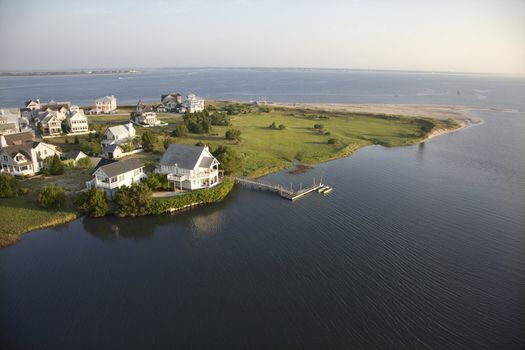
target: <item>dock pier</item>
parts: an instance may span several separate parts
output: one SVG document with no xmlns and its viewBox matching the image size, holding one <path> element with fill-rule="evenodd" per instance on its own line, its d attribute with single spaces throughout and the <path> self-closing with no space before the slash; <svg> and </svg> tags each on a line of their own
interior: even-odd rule
<svg viewBox="0 0 525 350">
<path fill-rule="evenodd" d="M 316 183 L 314 179 L 311 185 L 304 188 L 301 185 L 299 190 L 295 191 L 292 187 L 288 188 L 283 186 L 279 184 L 275 185 L 268 182 L 257 180 L 253 180 L 240 177 L 231 177 L 235 182 L 246 186 L 262 190 L 265 190 L 273 192 L 277 194 L 282 198 L 287 199 L 293 201 L 306 195 L 312 192 L 316 191 L 325 186 L 322 182 Z"/>
</svg>

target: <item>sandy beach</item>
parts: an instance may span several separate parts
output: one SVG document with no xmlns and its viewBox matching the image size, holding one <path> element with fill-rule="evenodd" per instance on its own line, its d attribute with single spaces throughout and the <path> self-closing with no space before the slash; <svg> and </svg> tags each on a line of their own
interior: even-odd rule
<svg viewBox="0 0 525 350">
<path fill-rule="evenodd" d="M 384 114 L 414 117 L 426 117 L 436 119 L 452 119 L 464 123 L 476 123 L 481 122 L 479 118 L 467 112 L 472 107 L 457 105 L 444 105 L 422 104 L 348 104 L 326 103 L 270 103 L 270 105 L 278 107 L 303 108 L 330 111 L 338 111 L 362 113 L 380 114 Z"/>
</svg>

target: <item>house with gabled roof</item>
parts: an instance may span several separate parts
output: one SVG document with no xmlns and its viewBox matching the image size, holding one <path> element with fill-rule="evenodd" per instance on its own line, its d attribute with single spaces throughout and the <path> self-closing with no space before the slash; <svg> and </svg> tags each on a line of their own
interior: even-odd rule
<svg viewBox="0 0 525 350">
<path fill-rule="evenodd" d="M 34 99 L 36 100 L 29 100 L 24 102 L 25 108 L 26 108 L 32 111 L 41 109 L 41 104 L 39 99 Z"/>
<path fill-rule="evenodd" d="M 69 130 L 72 133 L 85 133 L 89 131 L 89 127 L 87 117 L 80 112 L 78 111 L 73 113 L 72 114 L 71 112 L 67 118 L 67 122 Z"/>
<path fill-rule="evenodd" d="M 45 135 L 52 136 L 60 135 L 62 131 L 61 121 L 57 116 L 56 112 L 50 111 L 45 111 L 43 112 L 39 112 L 36 118 L 37 119 L 37 123 L 41 125 L 43 134 Z"/>
<path fill-rule="evenodd" d="M 31 176 L 41 171 L 44 165 L 44 160 L 49 157 L 60 154 L 56 146 L 41 142 L 28 141 L 20 144 L 9 145 L 1 148 L 0 151 L 0 171 L 11 173 L 11 174 L 21 176 Z"/>
<path fill-rule="evenodd" d="M 223 172 L 219 170 L 219 163 L 206 146 L 195 146 L 176 144 L 171 144 L 161 158 L 160 163 L 156 170 L 157 173 L 166 174 L 168 181 L 172 183 L 175 189 L 185 190 L 193 190 L 212 187 L 220 183 L 220 176 Z"/>
<path fill-rule="evenodd" d="M 172 93 L 168 94 L 165 94 L 161 95 L 161 103 L 164 108 L 165 111 L 172 112 L 176 112 L 183 102 L 182 99 L 182 95 L 178 93 Z"/>
<path fill-rule="evenodd" d="M 34 131 L 26 131 L 24 132 L 17 133 L 6 135 L 0 135 L 0 147 L 3 147 L 15 145 L 19 145 L 26 142 L 33 141 L 35 136 L 33 132 Z"/>
<path fill-rule="evenodd" d="M 98 114 L 103 113 L 105 114 L 114 112 L 117 108 L 117 100 L 115 96 L 111 95 L 112 96 L 107 96 L 100 98 L 95 101 L 95 107 L 94 111 Z"/>
<path fill-rule="evenodd" d="M 114 197 L 119 188 L 123 186 L 130 186 L 133 184 L 139 183 L 148 177 L 147 176 L 144 170 L 144 164 L 139 159 L 132 158 L 115 162 L 99 167 L 93 174 L 93 179 L 85 183 L 88 189 L 97 188 L 104 190 L 107 198 L 114 199 Z"/>
<path fill-rule="evenodd" d="M 132 124 L 133 123 L 128 123 L 124 125 L 118 125 L 107 128 L 103 134 L 101 143 L 104 148 L 108 145 L 116 144 L 118 145 L 128 143 L 132 141 L 136 134 L 136 131 Z"/>
</svg>

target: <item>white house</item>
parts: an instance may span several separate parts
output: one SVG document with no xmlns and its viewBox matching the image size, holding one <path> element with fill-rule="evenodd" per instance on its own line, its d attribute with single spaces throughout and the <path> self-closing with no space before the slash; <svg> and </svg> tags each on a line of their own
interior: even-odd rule
<svg viewBox="0 0 525 350">
<path fill-rule="evenodd" d="M 42 126 L 43 134 L 53 136 L 58 135 L 62 132 L 61 121 L 58 117 L 54 111 L 46 111 L 42 112 L 39 112 L 37 117 L 38 123 Z"/>
<path fill-rule="evenodd" d="M 19 145 L 27 142 L 31 142 L 34 141 L 34 135 L 33 131 L 25 131 L 23 132 L 6 135 L 0 135 L 0 148 L 1 148 L 14 145 Z"/>
<path fill-rule="evenodd" d="M 184 106 L 186 110 L 190 113 L 200 112 L 204 110 L 204 100 L 201 98 L 193 94 L 189 94 L 184 102 Z"/>
<path fill-rule="evenodd" d="M 107 128 L 103 135 L 101 143 L 103 147 L 114 144 L 121 144 L 128 143 L 136 136 L 136 131 L 132 124 L 133 123 L 129 123 L 124 125 L 119 125 Z"/>
<path fill-rule="evenodd" d="M 119 188 L 123 186 L 130 186 L 135 183 L 139 183 L 148 176 L 144 173 L 144 164 L 139 160 L 135 158 L 128 159 L 112 163 L 99 167 L 93 174 L 93 180 L 86 182 L 86 186 L 88 189 L 95 188 L 103 189 L 108 198 L 113 199 Z"/>
<path fill-rule="evenodd" d="M 41 104 L 39 99 L 35 99 L 37 100 L 29 100 L 25 102 L 25 108 L 26 108 L 33 111 L 36 110 L 40 110 L 41 108 Z"/>
<path fill-rule="evenodd" d="M 133 116 L 135 123 L 140 124 L 151 126 L 155 126 L 160 124 L 154 111 L 153 107 L 145 105 L 140 101 L 137 106 L 134 114 L 133 112 Z"/>
<path fill-rule="evenodd" d="M 20 113 L 18 109 L 0 109 L 0 135 L 12 134 L 20 132 L 23 130 L 28 128 L 29 121 L 25 118 L 21 118 Z"/>
<path fill-rule="evenodd" d="M 87 118 L 81 113 L 77 111 L 77 112 L 72 113 L 68 116 L 67 121 L 67 122 L 70 132 L 75 133 L 85 133 L 89 131 L 89 128 Z"/>
<path fill-rule="evenodd" d="M 97 114 L 104 113 L 106 114 L 115 111 L 117 108 L 117 102 L 116 97 L 112 95 L 113 96 L 107 96 L 100 98 L 95 101 L 95 111 Z"/>
<path fill-rule="evenodd" d="M 160 161 L 160 165 L 156 170 L 157 173 L 167 174 L 168 181 L 172 183 L 176 189 L 183 189 L 192 190 L 212 187 L 216 185 L 220 182 L 220 175 L 221 171 L 218 169 L 219 163 L 211 153 L 207 147 L 183 145 L 179 144 L 171 144 L 163 155 Z"/>
<path fill-rule="evenodd" d="M 104 157 L 108 159 L 117 159 L 121 157 L 122 157 L 124 152 L 122 148 L 116 144 L 112 144 L 105 147 L 103 151 L 104 151 Z"/>
<path fill-rule="evenodd" d="M 23 176 L 31 176 L 39 172 L 43 168 L 44 160 L 48 157 L 54 156 L 55 154 L 60 156 L 60 152 L 56 148 L 56 146 L 40 142 L 29 142 L 2 147 L 0 151 L 0 171 L 8 172 L 14 175 Z"/>
<path fill-rule="evenodd" d="M 178 109 L 182 104 L 182 95 L 178 93 L 169 93 L 171 94 L 167 94 L 161 95 L 161 102 L 164 108 L 164 111 L 173 112 L 179 111 L 178 110 Z"/>
</svg>

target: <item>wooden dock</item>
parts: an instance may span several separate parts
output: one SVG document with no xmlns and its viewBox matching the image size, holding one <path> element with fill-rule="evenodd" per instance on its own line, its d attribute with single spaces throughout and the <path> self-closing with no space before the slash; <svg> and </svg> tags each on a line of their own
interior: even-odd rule
<svg viewBox="0 0 525 350">
<path fill-rule="evenodd" d="M 231 177 L 235 182 L 241 184 L 245 186 L 262 190 L 267 190 L 279 194 L 282 198 L 290 200 L 295 200 L 304 196 L 321 188 L 325 185 L 320 182 L 316 183 L 314 179 L 312 184 L 304 188 L 301 185 L 299 190 L 294 190 L 293 187 L 288 188 L 283 186 L 279 184 L 275 185 L 268 182 L 257 180 L 253 180 L 240 177 Z"/>
</svg>

